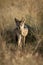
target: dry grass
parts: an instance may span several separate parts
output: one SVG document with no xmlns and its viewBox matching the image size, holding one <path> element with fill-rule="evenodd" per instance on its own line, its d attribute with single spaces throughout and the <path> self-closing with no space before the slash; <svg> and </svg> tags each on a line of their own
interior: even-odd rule
<svg viewBox="0 0 43 65">
<path fill-rule="evenodd" d="M 43 0 L 40 1 L 40 0 L 35 1 L 37 0 L 0 0 L 0 65 L 43 65 Z M 15 27 L 15 23 L 14 18 L 17 17 L 19 19 L 21 19 L 22 16 L 26 18 L 26 24 L 28 24 L 32 29 L 33 30 L 35 31 L 33 32 L 34 31 L 29 32 L 31 33 L 30 36 L 28 34 L 26 42 L 26 47 L 21 51 L 22 50 L 19 51 L 17 46 L 14 41 L 14 37 L 11 35 L 13 34 L 14 36 L 14 31 L 13 33 Z M 32 54 L 35 50 L 35 55 L 32 55 Z M 36 40 L 35 41 L 33 36 L 35 36 Z M 37 44 L 39 43 L 39 40 L 40 42 L 40 44 L 38 45 Z M 36 45 L 39 46 L 37 48 Z M 9 33 L 6 32 L 9 31 Z M 9 35 L 10 33 L 11 37 Z M 13 38 L 13 39 L 12 41 L 12 36 Z M 41 42 L 40 40 L 41 39 Z"/>
</svg>

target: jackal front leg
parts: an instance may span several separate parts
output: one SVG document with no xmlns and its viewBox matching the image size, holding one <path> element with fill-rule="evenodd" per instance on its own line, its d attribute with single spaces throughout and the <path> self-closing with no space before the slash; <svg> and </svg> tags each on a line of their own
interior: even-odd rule
<svg viewBox="0 0 43 65">
<path fill-rule="evenodd" d="M 18 40 L 18 47 L 21 48 L 22 47 L 22 43 L 21 39 L 22 39 L 21 35 L 19 35 Z"/>
</svg>

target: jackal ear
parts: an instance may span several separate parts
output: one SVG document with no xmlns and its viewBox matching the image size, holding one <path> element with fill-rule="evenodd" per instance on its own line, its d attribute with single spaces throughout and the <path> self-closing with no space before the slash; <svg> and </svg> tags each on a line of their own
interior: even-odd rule
<svg viewBox="0 0 43 65">
<path fill-rule="evenodd" d="M 15 21 L 17 24 L 18 21 L 15 17 Z"/>
<path fill-rule="evenodd" d="M 15 23 L 17 24 L 19 24 L 23 21 L 16 19 L 18 18 L 15 18 Z"/>
<path fill-rule="evenodd" d="M 21 21 L 25 23 L 25 21 L 26 21 L 24 17 L 22 17 Z"/>
<path fill-rule="evenodd" d="M 15 22 L 17 25 L 18 19 L 15 18 Z"/>
</svg>

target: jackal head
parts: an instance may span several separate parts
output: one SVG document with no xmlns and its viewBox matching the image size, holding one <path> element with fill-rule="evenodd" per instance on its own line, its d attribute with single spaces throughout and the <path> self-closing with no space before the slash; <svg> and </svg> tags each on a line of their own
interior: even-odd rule
<svg viewBox="0 0 43 65">
<path fill-rule="evenodd" d="M 21 20 L 19 20 L 16 18 L 15 17 L 15 21 L 17 28 L 19 28 L 20 29 L 24 27 L 25 23 L 25 18 L 24 20 L 23 16 Z"/>
</svg>

